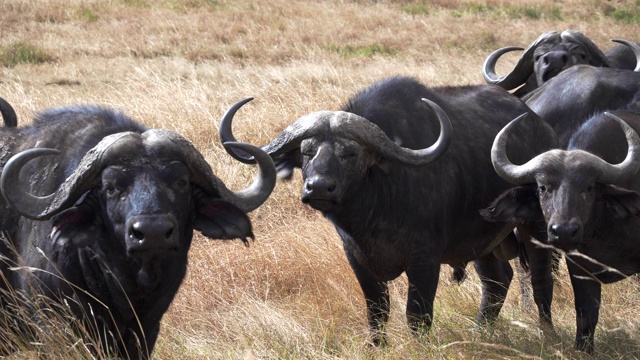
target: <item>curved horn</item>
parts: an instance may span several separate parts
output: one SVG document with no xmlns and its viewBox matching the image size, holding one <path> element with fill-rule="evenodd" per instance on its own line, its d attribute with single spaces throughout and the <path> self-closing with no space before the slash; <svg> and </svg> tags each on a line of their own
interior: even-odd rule
<svg viewBox="0 0 640 360">
<path fill-rule="evenodd" d="M 46 207 L 52 202 L 55 197 L 55 193 L 45 196 L 35 196 L 24 189 L 19 177 L 21 169 L 28 162 L 38 157 L 50 155 L 58 155 L 60 151 L 48 148 L 36 148 L 23 151 L 10 158 L 8 162 L 6 163 L 0 176 L 0 185 L 3 194 L 7 202 L 15 209 L 27 218 L 34 219 L 39 219 L 43 218 L 43 212 L 46 217 Z"/>
<path fill-rule="evenodd" d="M 613 42 L 615 42 L 626 45 L 627 46 L 632 50 L 636 58 L 636 64 L 637 64 L 634 70 L 634 72 L 640 72 L 640 46 L 638 43 L 629 41 L 622 39 L 612 39 Z"/>
<path fill-rule="evenodd" d="M 604 183 L 615 183 L 621 179 L 627 178 L 637 173 L 640 168 L 640 139 L 634 129 L 629 126 L 626 122 L 619 117 L 609 112 L 605 112 L 605 115 L 617 121 L 623 130 L 628 144 L 628 151 L 626 157 L 621 163 L 614 165 L 606 162 L 600 159 L 598 167 L 602 170 L 602 175 L 599 180 Z"/>
<path fill-rule="evenodd" d="M 506 150 L 509 134 L 516 125 L 523 119 L 527 117 L 528 113 L 524 113 L 507 124 L 496 136 L 493 143 L 491 151 L 491 160 L 495 170 L 500 177 L 509 182 L 515 184 L 525 184 L 535 182 L 533 171 L 539 167 L 544 158 L 545 154 L 553 154 L 559 150 L 550 150 L 533 158 L 523 165 L 515 165 L 507 158 Z M 548 135 L 555 139 L 556 136 L 552 128 L 543 122 L 543 126 Z"/>
<path fill-rule="evenodd" d="M 96 175 L 102 170 L 103 160 L 121 153 L 126 153 L 131 150 L 124 148 L 136 134 L 127 132 L 115 134 L 106 137 L 93 148 L 86 153 L 77 166 L 74 171 L 54 193 L 44 196 L 35 196 L 25 191 L 20 180 L 20 172 L 27 162 L 42 156 L 58 154 L 59 150 L 47 148 L 38 148 L 26 150 L 14 155 L 5 165 L 0 176 L 0 188 L 7 202 L 17 211 L 25 217 L 36 220 L 46 220 L 73 204 L 78 197 L 95 186 L 94 180 Z"/>
<path fill-rule="evenodd" d="M 259 172 L 252 184 L 243 190 L 235 192 L 230 190 L 213 172 L 210 166 L 199 151 L 193 145 L 190 141 L 175 132 L 168 130 L 155 129 L 144 132 L 143 137 L 146 145 L 165 149 L 175 149 L 185 161 L 191 173 L 191 182 L 197 185 L 209 195 L 218 195 L 223 199 L 232 203 L 245 212 L 249 212 L 257 208 L 268 198 L 275 186 L 276 180 L 276 171 L 275 166 L 270 156 L 260 149 L 245 143 L 230 142 L 223 144 L 227 147 L 250 155 L 258 161 Z"/>
<path fill-rule="evenodd" d="M 386 158 L 412 166 L 424 165 L 435 160 L 444 154 L 450 145 L 452 138 L 452 126 L 449 118 L 445 112 L 437 104 L 430 100 L 424 98 L 420 99 L 429 105 L 434 111 L 440 124 L 440 133 L 438 138 L 434 144 L 426 148 L 416 150 L 403 147 L 397 144 L 388 137 L 386 133 L 375 124 L 355 114 L 343 112 L 336 112 L 331 120 L 331 125 L 332 133 L 338 133 L 343 137 L 350 138 L 356 141 L 361 145 L 370 147 Z"/>
<path fill-rule="evenodd" d="M 268 144 L 260 148 L 272 157 L 282 154 L 299 146 L 301 141 L 312 136 L 316 133 L 323 123 L 317 119 L 316 113 L 312 113 L 297 120 L 281 132 L 280 135 Z M 219 129 L 220 133 L 220 139 L 223 145 L 228 142 L 237 142 L 232 132 L 232 121 L 235 114 L 240 107 L 254 98 L 246 98 L 235 104 L 223 115 Z M 226 151 L 235 159 L 244 163 L 255 163 L 255 159 L 251 156 L 241 151 L 224 146 Z"/>
<path fill-rule="evenodd" d="M 560 36 L 557 31 L 550 31 L 542 34 L 525 50 L 511 72 L 499 79 L 495 73 L 495 65 L 499 57 L 503 55 L 504 53 L 518 49 L 517 47 L 508 47 L 496 50 L 485 59 L 484 68 L 484 72 L 485 80 L 489 83 L 495 84 L 507 90 L 511 90 L 525 83 L 534 72 L 534 55 L 535 51 L 540 44 L 546 42 L 553 41 L 557 42 Z"/>
<path fill-rule="evenodd" d="M 221 143 L 224 144 L 227 142 L 237 142 L 237 141 L 232 132 L 232 121 L 235 114 L 242 106 L 249 102 L 253 100 L 253 97 L 249 97 L 241 100 L 236 103 L 229 108 L 224 114 L 221 120 L 219 128 L 219 135 Z M 241 155 L 225 147 L 228 153 L 235 159 L 241 162 L 246 163 L 254 163 L 256 162 L 245 154 Z"/>
<path fill-rule="evenodd" d="M 540 168 L 542 164 L 548 162 L 550 158 L 556 158 L 560 153 L 571 152 L 580 152 L 582 161 L 592 167 L 599 170 L 600 174 L 599 181 L 603 183 L 615 183 L 622 179 L 632 176 L 640 169 L 640 138 L 634 130 L 628 124 L 618 117 L 605 111 L 605 115 L 610 117 L 618 122 L 624 131 L 628 144 L 628 152 L 626 158 L 619 164 L 610 164 L 599 157 L 590 153 L 580 150 L 550 150 L 535 157 L 526 163 L 520 166 L 512 164 L 508 159 L 506 155 L 506 145 L 509 131 L 526 115 L 525 113 L 512 121 L 499 132 L 494 141 L 491 153 L 491 158 L 495 169 L 499 176 L 508 181 L 515 184 L 523 184 L 535 182 L 534 171 Z"/>
<path fill-rule="evenodd" d="M 0 97 L 0 113 L 3 119 L 5 127 L 17 127 L 17 116 L 15 111 L 11 105 L 4 99 Z"/>
<path fill-rule="evenodd" d="M 498 76 L 495 71 L 495 67 L 499 58 L 508 52 L 525 50 L 523 48 L 515 46 L 511 46 L 494 50 L 485 60 L 483 66 L 483 76 L 486 82 L 490 84 L 495 84 L 507 90 L 513 89 L 524 83 L 533 71 L 533 62 L 531 65 L 531 71 L 528 71 L 528 67 L 524 62 L 524 54 L 518 61 L 512 72 L 502 77 Z"/>
<path fill-rule="evenodd" d="M 257 162 L 259 169 L 259 173 L 251 185 L 243 190 L 235 192 L 231 192 L 225 195 L 229 201 L 233 203 L 246 212 L 249 212 L 257 208 L 265 202 L 275 187 L 277 175 L 276 169 L 272 159 L 267 153 L 256 147 L 245 143 L 233 142 L 224 142 L 225 148 L 238 149 L 252 156 Z"/>
<path fill-rule="evenodd" d="M 446 113 L 435 103 L 427 99 L 421 99 L 433 109 L 437 116 L 441 129 L 439 137 L 433 145 L 424 149 L 415 150 L 402 147 L 392 141 L 377 125 L 357 115 L 341 111 L 323 111 L 311 113 L 300 118 L 286 128 L 270 143 L 260 148 L 272 157 L 274 157 L 300 146 L 301 141 L 327 130 L 328 125 L 332 132 L 340 134 L 344 137 L 349 137 L 358 142 L 366 145 L 377 150 L 384 156 L 414 166 L 426 164 L 443 155 L 447 150 L 452 138 L 452 125 Z M 246 98 L 231 108 L 223 118 L 224 125 L 220 126 L 221 130 L 220 135 L 222 141 L 234 141 L 235 139 L 230 131 L 231 127 L 230 123 L 236 110 L 244 103 L 249 102 Z M 225 147 L 228 153 L 233 157 L 243 162 L 254 162 L 253 158 L 245 156 L 239 152 Z"/>
<path fill-rule="evenodd" d="M 20 172 L 26 163 L 41 156 L 59 154 L 57 149 L 41 148 L 26 150 L 15 155 L 7 162 L 0 176 L 0 188 L 8 203 L 24 216 L 31 219 L 40 220 L 48 219 L 73 204 L 79 196 L 95 186 L 94 179 L 104 166 L 106 161 L 122 154 L 136 153 L 127 145 L 140 146 L 141 142 L 129 140 L 139 139 L 141 135 L 137 133 L 120 133 L 106 137 L 83 157 L 76 169 L 54 193 L 44 196 L 36 196 L 25 191 L 20 181 Z M 259 175 L 250 186 L 239 192 L 232 192 L 213 174 L 209 165 L 188 141 L 179 135 L 169 131 L 157 130 L 149 130 L 142 135 L 149 137 L 158 134 L 159 141 L 168 141 L 178 145 L 178 149 L 187 153 L 186 157 L 194 174 L 195 181 L 205 189 L 218 193 L 223 198 L 233 203 L 241 209 L 247 212 L 254 210 L 266 200 L 275 186 L 276 172 L 273 162 L 269 156 L 259 149 L 247 144 L 225 144 L 230 147 L 239 149 L 257 158 L 259 167 Z M 194 156 L 195 152 L 200 156 Z M 182 146 L 186 144 L 190 147 Z"/>
</svg>

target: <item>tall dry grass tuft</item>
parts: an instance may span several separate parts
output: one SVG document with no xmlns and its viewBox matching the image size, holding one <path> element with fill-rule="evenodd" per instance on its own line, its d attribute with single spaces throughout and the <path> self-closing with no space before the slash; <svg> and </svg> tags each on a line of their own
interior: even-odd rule
<svg viewBox="0 0 640 360">
<path fill-rule="evenodd" d="M 4 271 L 0 275 L 0 357 L 41 358 L 54 354 L 70 359 L 105 358 L 117 358 L 116 350 L 106 346 L 102 339 L 120 339 L 125 334 L 113 333 L 106 333 L 102 325 L 104 320 L 94 316 L 93 309 L 83 310 L 84 306 L 78 302 L 77 297 L 55 297 L 45 282 L 29 275 L 45 270 L 26 266 L 19 256 L 1 256 L 0 258 L 0 268 Z M 7 249 L 13 253 L 17 253 L 14 241 L 2 234 L 0 238 L 2 249 Z M 9 277 L 20 276 L 23 290 L 16 290 L 11 287 Z M 68 282 L 74 292 L 81 293 L 85 291 Z M 61 278 L 58 273 L 46 273 L 50 277 Z M 83 319 L 74 316 L 79 312 L 83 314 Z M 147 353 L 145 349 L 139 348 L 138 353 Z M 97 301 L 98 306 L 104 306 L 101 302 Z"/>
<path fill-rule="evenodd" d="M 190 139 L 205 156 L 218 176 L 234 190 L 247 186 L 256 169 L 236 162 L 228 156 L 217 141 L 218 120 L 229 106 L 244 97 L 255 97 L 235 117 L 234 132 L 241 141 L 264 145 L 298 117 L 312 111 L 337 109 L 355 92 L 384 77 L 399 74 L 415 76 L 429 86 L 482 84 L 481 63 L 492 49 L 510 45 L 525 47 L 545 30 L 579 29 L 605 50 L 611 46 L 610 38 L 637 39 L 637 4 L 599 0 L 554 2 L 545 0 L 509 1 L 330 1 L 90 0 L 50 0 L 43 2 L 16 0 L 0 2 L 0 50 L 20 42 L 35 47 L 54 60 L 35 64 L 26 62 L 0 67 L 0 95 L 15 107 L 22 125 L 27 125 L 36 111 L 55 106 L 90 102 L 115 107 L 150 126 L 172 129 Z M 418 340 L 408 332 L 404 316 L 407 285 L 405 276 L 391 283 L 390 346 L 376 349 L 366 344 L 367 329 L 363 296 L 346 260 L 337 233 L 325 218 L 299 202 L 301 178 L 298 172 L 291 181 L 278 183 L 271 199 L 250 215 L 257 239 L 247 249 L 238 241 L 213 241 L 196 234 L 191 251 L 188 275 L 165 318 L 153 358 L 158 359 L 269 359 L 545 358 L 590 358 L 573 350 L 575 323 L 573 296 L 565 266 L 556 279 L 553 308 L 556 334 L 542 334 L 535 309 L 524 307 L 516 280 L 497 323 L 488 329 L 476 329 L 473 320 L 479 306 L 480 282 L 470 265 L 468 279 L 460 286 L 449 279 L 450 267 L 443 266 L 436 300 L 434 326 L 429 334 Z M 601 317 L 596 336 L 596 359 L 640 358 L 640 288 L 636 278 L 604 287 Z M 79 347 L 77 358 L 90 357 L 82 348 L 89 338 L 52 319 L 51 325 L 35 326 L 33 333 L 51 336 L 45 352 L 22 338 L 3 334 L 3 340 L 25 357 L 65 357 Z M 498 64 L 498 73 L 507 72 L 517 59 L 515 54 Z M 0 333 L 12 328 L 11 320 L 4 320 Z M 51 314 L 65 312 L 51 305 Z"/>
</svg>

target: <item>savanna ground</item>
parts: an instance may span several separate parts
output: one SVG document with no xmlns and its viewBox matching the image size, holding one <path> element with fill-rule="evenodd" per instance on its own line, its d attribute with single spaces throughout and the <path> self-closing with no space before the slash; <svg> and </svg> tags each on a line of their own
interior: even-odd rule
<svg viewBox="0 0 640 360">
<path fill-rule="evenodd" d="M 317 110 L 336 110 L 355 92 L 384 77 L 399 74 L 414 76 L 431 86 L 482 84 L 482 61 L 495 48 L 511 45 L 526 46 L 547 30 L 580 29 L 604 50 L 612 46 L 611 37 L 639 41 L 640 2 L 610 1 L 457 1 L 381 1 L 49 0 L 0 0 L 0 94 L 17 109 L 20 124 L 27 125 L 36 111 L 58 106 L 91 103 L 116 107 L 149 126 L 173 129 L 193 141 L 223 180 L 233 189 L 241 189 L 252 180 L 256 169 L 233 161 L 217 142 L 217 124 L 229 105 L 245 97 L 256 97 L 237 114 L 234 129 L 237 138 L 255 144 L 265 144 L 299 116 Z M 375 349 L 366 344 L 367 329 L 363 296 L 345 258 L 339 238 L 327 219 L 299 202 L 301 179 L 299 171 L 291 182 L 279 182 L 272 196 L 261 208 L 250 214 L 257 240 L 247 249 L 239 242 L 210 241 L 197 234 L 190 255 L 189 273 L 164 319 L 153 359 L 259 359 L 562 358 L 589 358 L 573 350 L 575 323 L 572 292 L 564 266 L 556 283 L 553 310 L 557 334 L 545 337 L 539 329 L 536 308 L 523 308 L 517 283 L 513 284 L 497 324 L 484 331 L 474 328 L 473 320 L 479 305 L 480 283 L 470 265 L 470 276 L 460 287 L 450 280 L 450 268 L 444 265 L 436 298 L 434 325 L 429 335 L 418 340 L 408 332 L 404 316 L 406 277 L 391 283 L 392 314 L 388 329 L 390 345 Z M 595 359 L 640 358 L 640 284 L 633 279 L 604 287 L 600 324 L 597 330 Z M 88 358 L 81 344 L 91 340 L 71 338 L 46 332 L 38 344 L 27 344 L 16 357 Z M 516 55 L 503 59 L 497 71 L 504 74 L 516 60 Z"/>
</svg>

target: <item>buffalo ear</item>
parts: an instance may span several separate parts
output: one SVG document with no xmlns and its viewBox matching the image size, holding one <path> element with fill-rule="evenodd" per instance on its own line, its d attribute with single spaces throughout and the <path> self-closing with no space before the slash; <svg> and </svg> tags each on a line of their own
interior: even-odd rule
<svg viewBox="0 0 640 360">
<path fill-rule="evenodd" d="M 246 242 L 247 238 L 254 238 L 252 231 L 252 225 L 247 215 L 235 205 L 217 198 L 206 198 L 201 201 L 198 206 L 196 212 L 196 218 L 194 222 L 194 228 L 202 232 L 202 234 L 212 239 L 234 239 L 239 238 Z"/>
<path fill-rule="evenodd" d="M 629 216 L 640 216 L 640 195 L 638 192 L 622 188 L 614 185 L 604 184 L 601 189 L 602 199 L 605 203 L 607 209 L 617 217 L 622 218 Z"/>
<path fill-rule="evenodd" d="M 93 194 L 89 193 L 84 196 L 73 206 L 59 213 L 52 218 L 52 223 L 53 227 L 50 237 L 55 244 L 60 245 L 71 243 L 78 247 L 88 246 L 100 237 L 103 232 L 98 214 L 101 211 L 95 207 L 96 201 L 90 200 Z"/>
<path fill-rule="evenodd" d="M 492 222 L 532 222 L 541 219 L 543 215 L 541 210 L 538 197 L 536 195 L 535 188 L 532 184 L 513 188 L 508 190 L 495 199 L 487 208 L 480 210 L 481 216 L 486 220 Z"/>
<path fill-rule="evenodd" d="M 302 168 L 302 156 L 299 148 L 295 149 L 287 152 L 274 158 L 274 162 L 276 169 L 278 178 L 282 180 L 290 180 L 293 174 L 294 168 Z"/>
</svg>

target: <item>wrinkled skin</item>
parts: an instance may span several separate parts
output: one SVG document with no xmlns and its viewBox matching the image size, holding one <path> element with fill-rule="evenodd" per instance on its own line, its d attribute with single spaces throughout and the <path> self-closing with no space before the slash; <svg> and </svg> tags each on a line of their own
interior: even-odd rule
<svg viewBox="0 0 640 360">
<path fill-rule="evenodd" d="M 640 271 L 640 252 L 637 245 L 640 228 L 640 178 L 637 174 L 618 178 L 614 183 L 601 183 L 602 171 L 586 160 L 583 150 L 591 153 L 612 164 L 622 163 L 627 152 L 626 141 L 617 123 L 599 113 L 588 121 L 572 136 L 567 152 L 557 151 L 557 155 L 546 158 L 532 172 L 534 182 L 518 186 L 498 197 L 484 214 L 490 221 L 511 220 L 533 223 L 544 221 L 547 229 L 537 236 L 549 244 L 567 252 L 567 263 L 574 292 L 576 315 L 576 347 L 580 350 L 592 353 L 594 349 L 594 337 L 601 299 L 601 285 L 621 280 Z M 615 112 L 636 130 L 640 130 L 640 115 L 635 113 Z"/>
<path fill-rule="evenodd" d="M 302 138 L 298 144 L 286 130 L 269 144 L 261 147 L 273 156 L 281 176 L 288 179 L 295 168 L 301 168 L 303 179 L 301 200 L 324 215 L 335 227 L 343 243 L 346 256 L 363 291 L 372 341 L 376 344 L 384 343 L 384 327 L 389 317 L 390 304 L 388 282 L 406 273 L 409 284 L 406 309 L 407 322 L 414 332 L 421 334 L 429 331 L 433 318 L 433 303 L 437 288 L 441 264 L 448 264 L 459 270 L 472 260 L 482 280 L 483 294 L 477 320 L 481 325 L 495 320 L 503 304 L 513 273 L 508 263 L 498 258 L 494 252 L 505 238 L 514 239 L 510 234 L 514 224 L 491 224 L 480 218 L 478 211 L 509 185 L 495 175 L 488 156 L 493 137 L 509 120 L 530 110 L 522 102 L 496 86 L 427 88 L 412 78 L 395 77 L 382 80 L 352 97 L 342 110 L 359 116 L 363 121 L 372 123 L 384 131 L 385 137 L 406 148 L 421 149 L 434 143 L 440 131 L 433 110 L 419 99 L 427 98 L 439 105 L 451 120 L 454 135 L 447 151 L 439 158 L 423 165 L 410 166 L 381 155 L 374 146 L 358 143 L 352 134 L 335 131 L 329 127 Z M 319 123 L 320 118 L 308 118 L 317 115 L 309 114 L 299 119 L 287 128 L 299 130 L 302 125 Z M 541 133 L 542 122 L 535 116 L 531 116 L 526 132 Z M 541 141 L 525 140 L 522 145 L 530 148 L 532 154 L 547 147 Z M 552 297 L 549 291 L 544 297 L 548 304 L 539 304 L 546 309 Z M 526 150 L 515 157 L 527 157 Z"/>
<path fill-rule="evenodd" d="M 39 294 L 55 300 L 65 297 L 73 314 L 88 326 L 97 325 L 95 331 L 104 345 L 124 358 L 149 358 L 157 338 L 160 322 L 184 278 L 187 266 L 187 257 L 194 229 L 211 239 L 253 238 L 247 212 L 222 197 L 215 186 L 202 186 L 201 175 L 192 165 L 191 152 L 196 153 L 196 149 L 186 149 L 179 135 L 163 130 L 148 130 L 119 113 L 93 107 L 55 109 L 41 114 L 34 126 L 0 134 L 17 138 L 14 152 L 35 146 L 61 149 L 64 155 L 35 157 L 22 168 L 20 180 L 28 192 L 41 195 L 53 193 L 75 171 L 86 152 L 111 134 L 123 133 L 120 140 L 110 147 L 102 168 L 86 180 L 89 190 L 71 200 L 72 205 L 38 221 L 22 215 L 2 201 L 2 233 L 14 244 L 0 248 L 3 255 L 16 262 L 18 258 L 27 266 L 44 270 L 33 273 L 9 270 L 10 262 L 3 264 L 1 270 L 9 282 L 0 286 L 24 291 L 27 298 Z M 163 140 L 167 134 L 174 137 L 170 142 Z"/>
</svg>

